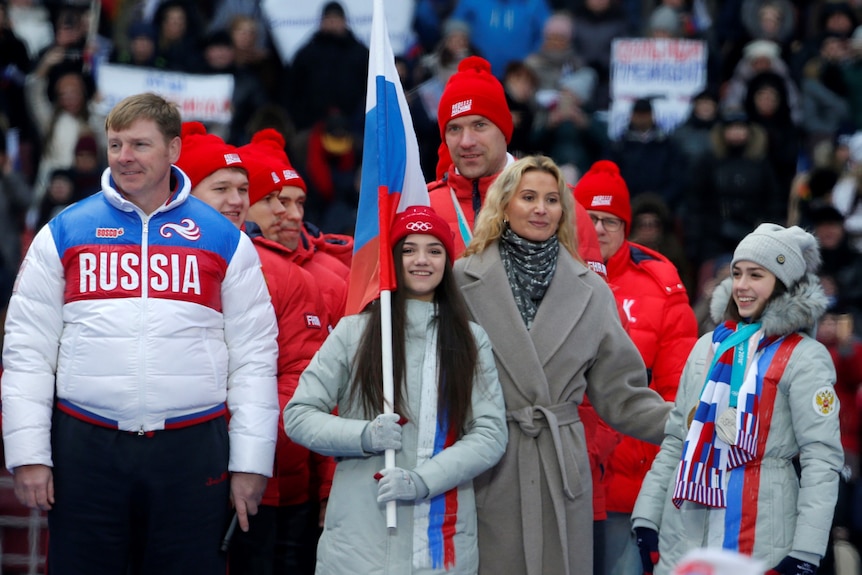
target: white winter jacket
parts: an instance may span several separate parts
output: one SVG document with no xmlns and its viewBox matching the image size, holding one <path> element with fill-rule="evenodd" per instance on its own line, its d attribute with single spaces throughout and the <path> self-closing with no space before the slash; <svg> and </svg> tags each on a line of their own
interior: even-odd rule
<svg viewBox="0 0 862 575">
<path fill-rule="evenodd" d="M 277 327 L 258 257 L 250 240 L 219 213 L 190 195 L 188 176 L 173 167 L 176 190 L 166 204 L 148 216 L 118 193 L 108 170 L 102 176 L 102 191 L 64 210 L 37 234 L 21 267 L 8 311 L 3 356 L 2 407 L 6 465 L 10 470 L 24 464 L 52 465 L 50 434 L 52 411 L 57 406 L 91 423 L 128 431 L 149 431 L 181 427 L 211 418 L 226 406 L 230 413 L 230 470 L 271 475 L 278 418 L 276 385 Z"/>
</svg>

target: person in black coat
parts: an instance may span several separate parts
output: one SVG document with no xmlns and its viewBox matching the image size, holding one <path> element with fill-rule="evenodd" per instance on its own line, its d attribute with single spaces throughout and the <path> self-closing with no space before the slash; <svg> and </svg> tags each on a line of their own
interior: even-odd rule
<svg viewBox="0 0 862 575">
<path fill-rule="evenodd" d="M 766 131 L 768 148 L 767 157 L 775 173 L 779 187 L 784 194 L 788 194 L 795 174 L 801 141 L 800 132 L 792 121 L 786 84 L 783 77 L 773 72 L 761 72 L 748 81 L 744 107 L 750 122 L 758 124 Z"/>
<path fill-rule="evenodd" d="M 820 244 L 822 263 L 818 275 L 831 278 L 835 285 L 841 302 L 858 320 L 862 320 L 862 254 L 850 244 L 844 225 L 844 216 L 828 202 L 822 200 L 810 209 L 809 215 L 814 234 Z"/>
<path fill-rule="evenodd" d="M 297 52 L 293 61 L 291 85 L 289 89 L 289 110 L 298 130 L 305 130 L 322 120 L 335 108 L 352 123 L 358 126 L 362 124 L 367 83 L 368 60 L 369 56 L 368 49 L 359 41 L 348 27 L 343 7 L 337 2 L 329 2 L 324 6 L 319 29 L 305 45 Z"/>
<path fill-rule="evenodd" d="M 619 166 L 620 172 L 628 186 L 632 200 L 644 193 L 653 193 L 659 196 L 676 216 L 680 206 L 685 178 L 685 160 L 672 139 L 656 124 L 652 105 L 649 99 L 643 98 L 634 102 L 628 128 L 618 140 L 610 143 L 609 158 Z"/>
<path fill-rule="evenodd" d="M 711 152 L 704 156 L 693 171 L 694 179 L 686 194 L 686 216 L 684 220 L 686 243 L 689 259 L 702 268 L 715 258 L 732 252 L 737 244 L 761 222 L 783 222 L 786 214 L 786 194 L 779 190 L 772 167 L 767 160 L 767 140 L 765 132 L 760 126 L 750 123 L 743 111 L 731 110 L 722 112 L 721 120 L 712 132 L 713 144 Z"/>
</svg>

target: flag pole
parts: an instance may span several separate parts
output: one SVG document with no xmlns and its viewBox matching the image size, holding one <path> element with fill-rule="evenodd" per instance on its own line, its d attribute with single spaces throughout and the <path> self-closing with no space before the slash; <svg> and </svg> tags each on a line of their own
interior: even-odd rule
<svg viewBox="0 0 862 575">
<path fill-rule="evenodd" d="M 387 29 L 383 0 L 374 0 L 369 56 L 368 89 L 366 95 L 366 116 L 359 203 L 355 236 L 353 264 L 351 269 L 346 310 L 347 314 L 360 313 L 372 300 L 379 299 L 381 328 L 381 351 L 383 404 L 380 408 L 384 414 L 395 413 L 395 388 L 393 360 L 392 292 L 397 289 L 390 238 L 391 225 L 396 214 L 413 205 L 430 205 L 427 188 L 422 174 L 417 139 L 397 70 Z M 386 503 L 386 524 L 389 529 L 396 529 L 397 503 L 392 501 Z M 387 470 L 396 467 L 395 450 L 385 450 L 383 464 Z"/>
<path fill-rule="evenodd" d="M 383 290 L 380 294 L 383 374 L 384 413 L 393 413 L 394 395 L 392 340 L 391 295 L 390 290 Z M 393 529 L 397 527 L 397 506 L 395 501 L 389 501 L 386 505 L 386 519 L 388 528 Z M 395 468 L 395 451 L 387 448 L 384 453 L 385 469 Z"/>
</svg>

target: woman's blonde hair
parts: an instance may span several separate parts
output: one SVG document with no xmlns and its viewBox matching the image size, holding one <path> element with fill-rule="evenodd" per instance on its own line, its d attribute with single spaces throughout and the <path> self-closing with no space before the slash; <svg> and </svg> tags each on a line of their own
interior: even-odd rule
<svg viewBox="0 0 862 575">
<path fill-rule="evenodd" d="M 462 257 L 483 252 L 487 247 L 499 239 L 505 228 L 505 212 L 523 177 L 527 172 L 538 171 L 550 174 L 556 180 L 562 208 L 562 215 L 556 232 L 559 242 L 575 259 L 582 261 L 577 250 L 577 236 L 575 228 L 575 211 L 573 192 L 569 189 L 561 170 L 549 157 L 541 155 L 525 157 L 511 164 L 503 170 L 490 187 L 475 224 L 473 237 Z"/>
</svg>

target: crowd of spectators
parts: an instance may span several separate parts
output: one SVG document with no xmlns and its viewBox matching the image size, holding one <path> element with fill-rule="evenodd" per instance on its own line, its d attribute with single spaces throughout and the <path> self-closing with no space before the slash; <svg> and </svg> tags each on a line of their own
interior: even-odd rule
<svg viewBox="0 0 862 575">
<path fill-rule="evenodd" d="M 712 0 L 415 0 L 414 43 L 397 57 L 416 129 L 426 181 L 434 181 L 440 139 L 435 113 L 443 86 L 465 56 L 483 55 L 504 85 L 515 125 L 510 151 L 517 156 L 540 152 L 552 156 L 573 184 L 598 159 L 612 159 L 619 165 L 635 199 L 644 192 L 657 195 L 669 217 L 664 228 L 684 246 L 680 269 L 695 301 L 716 260 L 760 219 L 805 224 L 808 201 L 833 203 L 845 218 L 851 240 L 860 234 L 856 168 L 859 158 L 845 151 L 846 162 L 837 161 L 862 123 L 862 9 L 854 1 Z M 233 145 L 245 145 L 256 130 L 273 127 L 284 136 L 288 151 L 310 186 L 306 214 L 326 231 L 351 234 L 357 202 L 368 50 L 351 29 L 349 8 L 338 2 L 323 3 L 319 26 L 288 62 L 280 59 L 259 0 L 151 0 L 101 2 L 99 14 L 90 14 L 91 3 L 78 0 L 7 0 L 0 4 L 0 120 L 6 177 L 15 172 L 29 185 L 29 200 L 5 192 L 5 226 L 30 234 L 59 208 L 94 191 L 91 178 L 80 177 L 79 152 L 96 149 L 93 173 L 103 169 L 102 117 L 96 112 L 95 74 L 101 61 L 196 74 L 229 73 L 235 81 L 231 122 L 207 127 Z M 706 88 L 693 99 L 688 118 L 669 134 L 659 128 L 649 98 L 635 103 L 628 128 L 616 139 L 608 138 L 612 41 L 624 37 L 696 39 L 707 44 Z M 837 176 L 835 200 L 829 189 L 810 200 L 806 174 L 816 169 L 821 182 L 824 171 Z M 3 262 L 3 277 L 13 275 L 19 261 Z"/>
<path fill-rule="evenodd" d="M 674 255 L 695 302 L 717 259 L 760 220 L 810 225 L 809 208 L 832 204 L 844 219 L 851 248 L 862 248 L 862 207 L 859 194 L 862 126 L 862 6 L 850 0 L 793 1 L 789 0 L 529 0 L 509 1 L 415 0 L 415 42 L 397 59 L 416 128 L 426 180 L 433 181 L 440 139 L 435 113 L 443 86 L 462 58 L 476 54 L 486 57 L 505 86 L 515 125 L 510 151 L 517 155 L 544 152 L 561 165 L 573 184 L 597 159 L 613 159 L 619 166 L 635 200 L 646 192 L 657 196 L 667 217 L 662 229 L 685 247 Z M 319 27 L 288 63 L 279 59 L 258 0 L 102 2 L 100 14 L 90 14 L 91 3 L 77 0 L 6 0 L 0 4 L 0 116 L 4 231 L 32 232 L 60 208 L 92 192 L 104 162 L 103 119 L 96 112 L 95 72 L 99 61 L 199 74 L 230 73 L 236 79 L 230 124 L 207 127 L 234 145 L 247 144 L 253 132 L 270 126 L 284 135 L 288 152 L 310 184 L 307 219 L 334 233 L 351 233 L 358 191 L 368 50 L 350 29 L 350 15 L 338 1 L 323 6 Z M 649 98 L 634 103 L 628 128 L 613 141 L 607 132 L 611 42 L 620 37 L 701 39 L 708 47 L 707 86 L 693 99 L 688 119 L 669 134 L 658 128 Z M 19 261 L 6 250 L 2 268 L 3 300 Z M 862 304 L 850 294 L 835 295 L 856 311 Z M 29 193 L 21 194 L 11 179 L 24 179 Z"/>
<path fill-rule="evenodd" d="M 463 58 L 476 54 L 487 58 L 504 86 L 514 125 L 510 151 L 516 156 L 537 153 L 550 155 L 573 185 L 597 160 L 610 159 L 617 163 L 632 195 L 632 239 L 663 253 L 676 265 L 695 310 L 703 309 L 713 286 L 725 274 L 730 251 L 761 221 L 804 226 L 820 239 L 825 260 L 821 275 L 830 292 L 832 320 L 843 326 L 837 347 L 859 356 L 862 348 L 849 342 L 862 333 L 862 64 L 862 2 L 852 0 L 415 0 L 414 43 L 396 58 L 415 126 L 425 181 L 435 181 L 440 137 L 436 115 L 443 88 Z M 28 238 L 62 208 L 98 190 L 105 163 L 104 118 L 98 114 L 95 77 L 100 61 L 195 74 L 232 74 L 235 85 L 230 123 L 206 127 L 236 147 L 248 144 L 253 134 L 270 127 L 280 133 L 295 167 L 309 185 L 305 216 L 325 232 L 352 234 L 358 200 L 368 49 L 350 28 L 349 6 L 322 1 L 319 27 L 288 62 L 280 59 L 259 0 L 103 0 L 96 15 L 89 0 L 0 0 L 0 310 L 4 309 Z M 706 86 L 692 100 L 687 119 L 670 132 L 660 129 L 651 100 L 636 100 L 626 129 L 617 139 L 608 137 L 612 41 L 624 37 L 699 39 L 707 45 Z M 858 438 L 845 443 L 858 453 Z M 701 334 L 711 328 L 702 314 Z"/>
</svg>

